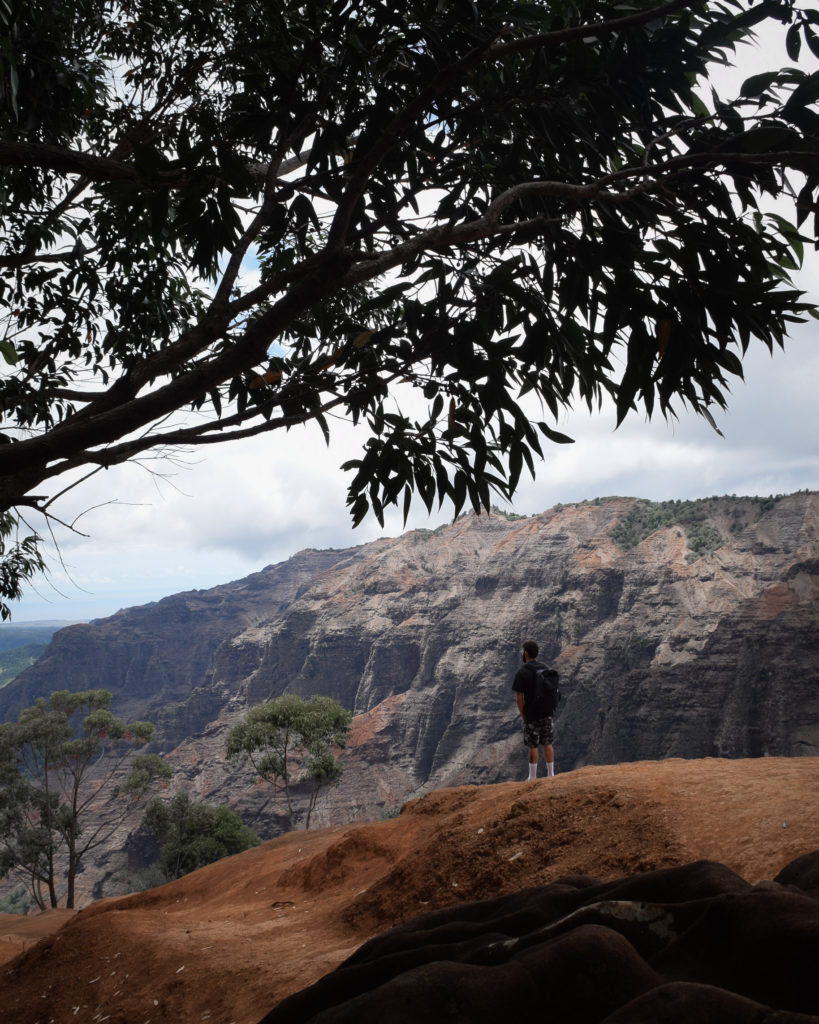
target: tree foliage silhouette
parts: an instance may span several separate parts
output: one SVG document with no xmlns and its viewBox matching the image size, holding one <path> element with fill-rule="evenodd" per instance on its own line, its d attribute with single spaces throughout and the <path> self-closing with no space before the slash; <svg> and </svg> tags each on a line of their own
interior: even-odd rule
<svg viewBox="0 0 819 1024">
<path fill-rule="evenodd" d="M 710 419 L 754 339 L 773 349 L 811 310 L 790 281 L 819 220 L 819 75 L 798 68 L 802 47 L 819 55 L 816 8 L 789 0 L 577 0 L 409 1 L 287 0 L 274 4 L 219 0 L 207 5 L 159 0 L 12 0 L 0 7 L 3 47 L 0 167 L 2 280 L 0 506 L 12 525 L 31 508 L 54 516 L 58 496 L 88 473 L 142 456 L 315 423 L 328 437 L 334 415 L 365 425 L 362 456 L 350 462 L 349 506 L 354 520 L 414 500 L 488 507 L 492 490 L 508 498 L 548 442 L 568 441 L 555 427 L 561 408 L 613 397 L 619 422 L 633 409 L 670 416 L 683 404 Z M 735 98 L 718 95 L 708 77 L 754 35 L 782 26 L 786 52 L 746 81 Z M 785 204 L 765 213 L 770 196 Z"/>
</svg>

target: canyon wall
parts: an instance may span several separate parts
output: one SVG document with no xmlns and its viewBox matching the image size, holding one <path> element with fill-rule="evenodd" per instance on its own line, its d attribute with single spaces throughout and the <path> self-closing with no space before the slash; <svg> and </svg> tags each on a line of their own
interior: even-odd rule
<svg viewBox="0 0 819 1024">
<path fill-rule="evenodd" d="M 267 789 L 223 761 L 225 732 L 251 705 L 283 692 L 330 694 L 356 715 L 342 783 L 319 801 L 316 824 L 389 814 L 409 797 L 440 786 L 522 779 L 526 762 L 511 687 L 524 638 L 540 643 L 543 659 L 560 670 L 563 698 L 556 717 L 557 770 L 643 759 L 817 755 L 819 747 L 819 494 L 802 492 L 773 502 L 729 497 L 662 507 L 625 497 L 554 508 L 536 516 L 469 515 L 434 531 L 418 530 L 344 551 L 306 551 L 237 583 L 181 595 L 57 633 L 42 659 L 0 692 L 0 719 L 6 720 L 39 695 L 61 688 L 105 687 L 115 693 L 114 711 L 158 723 L 157 748 L 178 768 L 177 782 L 196 797 L 233 806 L 265 837 L 284 825 Z M 664 511 L 659 528 L 651 529 L 649 512 Z"/>
</svg>

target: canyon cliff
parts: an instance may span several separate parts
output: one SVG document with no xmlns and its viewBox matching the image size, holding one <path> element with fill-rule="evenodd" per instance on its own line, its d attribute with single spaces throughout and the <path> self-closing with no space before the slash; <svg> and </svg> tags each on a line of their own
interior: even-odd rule
<svg viewBox="0 0 819 1024">
<path fill-rule="evenodd" d="M 265 837 L 284 825 L 266 787 L 224 762 L 224 735 L 249 706 L 284 692 L 328 694 L 355 714 L 342 783 L 319 800 L 316 825 L 389 815 L 409 797 L 446 786 L 507 781 L 525 777 L 525 757 L 511 687 L 523 639 L 537 639 L 543 659 L 559 670 L 563 697 L 556 716 L 557 767 L 560 773 L 585 765 L 668 758 L 792 756 L 819 754 L 819 494 L 805 492 L 774 500 L 723 498 L 657 505 L 626 497 L 556 507 L 534 516 L 468 515 L 434 531 L 421 530 L 341 551 L 306 551 L 238 582 L 187 593 L 58 632 L 40 660 L 0 692 L 0 719 L 7 720 L 39 696 L 60 688 L 112 690 L 117 714 L 157 722 L 156 748 L 178 769 L 176 783 L 201 800 L 230 804 Z"/>
</svg>

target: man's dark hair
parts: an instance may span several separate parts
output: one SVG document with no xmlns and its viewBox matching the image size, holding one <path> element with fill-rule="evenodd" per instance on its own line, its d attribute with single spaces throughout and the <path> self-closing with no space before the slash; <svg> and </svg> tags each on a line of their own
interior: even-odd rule
<svg viewBox="0 0 819 1024">
<path fill-rule="evenodd" d="M 535 659 L 540 651 L 537 643 L 531 640 L 523 643 L 523 650 L 530 658 Z"/>
</svg>

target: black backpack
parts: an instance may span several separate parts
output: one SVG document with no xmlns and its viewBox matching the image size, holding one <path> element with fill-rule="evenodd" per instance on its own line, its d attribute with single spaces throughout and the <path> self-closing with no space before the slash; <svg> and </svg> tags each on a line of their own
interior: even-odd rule
<svg viewBox="0 0 819 1024">
<path fill-rule="evenodd" d="M 535 683 L 534 706 L 536 713 L 539 717 L 552 716 L 561 698 L 559 687 L 559 673 L 555 670 L 544 666 L 535 670 Z"/>
</svg>

